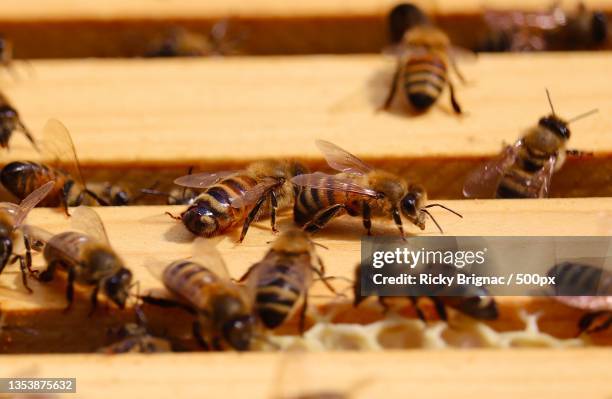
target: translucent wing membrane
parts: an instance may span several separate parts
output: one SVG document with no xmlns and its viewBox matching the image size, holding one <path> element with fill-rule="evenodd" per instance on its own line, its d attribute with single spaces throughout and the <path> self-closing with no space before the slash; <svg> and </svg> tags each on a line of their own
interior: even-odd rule
<svg viewBox="0 0 612 399">
<path fill-rule="evenodd" d="M 259 183 L 251 189 L 245 191 L 243 195 L 238 197 L 232 198 L 230 201 L 231 206 L 235 208 L 239 208 L 246 207 L 253 205 L 268 191 L 275 186 L 279 184 L 279 181 L 275 179 L 267 179 L 266 181 Z"/>
<path fill-rule="evenodd" d="M 230 280 L 231 278 L 224 260 L 216 247 L 220 239 L 208 239 L 200 237 L 194 240 L 193 249 L 192 251 L 193 255 L 190 260 L 203 266 L 210 270 L 219 277 L 226 280 Z"/>
<path fill-rule="evenodd" d="M 521 142 L 519 140 L 515 145 L 506 147 L 498 157 L 488 162 L 468 175 L 463 187 L 463 193 L 466 198 L 490 198 L 494 197 L 495 191 L 503 175 L 507 169 L 513 165 L 516 159 Z"/>
<path fill-rule="evenodd" d="M 82 176 L 80 165 L 72 139 L 68 130 L 61 122 L 55 119 L 50 119 L 43 128 L 43 145 L 44 151 L 58 163 L 60 167 L 70 174 L 70 176 L 83 186 L 85 181 Z"/>
<path fill-rule="evenodd" d="M 91 208 L 84 206 L 79 206 L 73 213 L 71 220 L 71 227 L 88 235 L 100 242 L 110 245 L 106 231 L 102 221 L 97 213 Z"/>
<path fill-rule="evenodd" d="M 24 225 L 22 228 L 25 235 L 29 238 L 31 242 L 39 241 L 43 243 L 48 242 L 53 235 L 53 233 L 47 231 L 41 228 L 35 226 L 29 225 Z"/>
<path fill-rule="evenodd" d="M 373 197 L 378 197 L 378 192 L 374 190 L 364 187 L 353 182 L 351 180 L 345 179 L 319 172 L 314 172 L 316 173 L 299 175 L 292 178 L 291 182 L 299 186 L 300 186 L 326 190 L 334 190 L 353 193 Z"/>
<path fill-rule="evenodd" d="M 206 172 L 186 175 L 178 178 L 174 180 L 175 184 L 183 187 L 196 188 L 203 189 L 215 184 L 223 179 L 236 173 L 236 171 L 219 171 L 217 172 Z"/>
<path fill-rule="evenodd" d="M 48 195 L 55 185 L 55 181 L 50 181 L 35 190 L 26 197 L 17 207 L 15 215 L 15 226 L 20 226 L 30 211 Z"/>
<path fill-rule="evenodd" d="M 372 170 L 372 168 L 360 159 L 332 143 L 324 140 L 317 140 L 316 143 L 317 147 L 321 150 L 329 166 L 336 170 L 346 173 L 362 175 L 366 174 Z"/>
</svg>

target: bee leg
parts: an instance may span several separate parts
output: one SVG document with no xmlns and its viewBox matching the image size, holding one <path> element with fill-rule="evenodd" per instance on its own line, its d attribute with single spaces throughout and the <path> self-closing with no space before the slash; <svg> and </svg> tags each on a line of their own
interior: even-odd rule
<svg viewBox="0 0 612 399">
<path fill-rule="evenodd" d="M 392 80 L 390 88 L 384 103 L 380 108 L 380 110 L 388 110 L 390 107 L 397 91 L 398 85 L 401 69 L 401 62 L 402 61 L 398 60 L 394 74 Z"/>
<path fill-rule="evenodd" d="M 34 292 L 33 291 L 29 286 L 27 281 L 27 277 L 28 273 L 27 272 L 28 268 L 26 264 L 26 262 L 23 256 L 16 256 L 11 260 L 11 264 L 15 263 L 18 260 L 20 264 L 20 269 L 22 281 L 22 283 L 24 287 L 30 293 Z"/>
<path fill-rule="evenodd" d="M 60 193 L 60 200 L 66 216 L 70 217 L 69 209 L 68 204 L 68 193 L 70 189 L 70 185 L 69 184 L 65 184 L 62 188 L 62 189 Z M 81 198 L 80 194 L 78 198 Z"/>
<path fill-rule="evenodd" d="M 23 123 L 19 118 L 17 121 L 18 128 L 26 137 L 30 142 L 37 152 L 41 152 L 34 138 L 29 130 Z"/>
<path fill-rule="evenodd" d="M 274 233 L 278 233 L 278 231 L 276 227 L 276 214 L 278 206 L 278 202 L 277 199 L 276 194 L 273 190 L 270 193 L 270 210 L 271 228 Z"/>
<path fill-rule="evenodd" d="M 430 298 L 434 304 L 436 311 L 438 315 L 441 320 L 446 321 L 448 320 L 448 317 L 445 306 L 442 300 L 438 297 L 430 296 Z"/>
<path fill-rule="evenodd" d="M 364 227 L 367 231 L 367 235 L 370 236 L 371 234 L 371 229 L 372 225 L 371 218 L 371 209 L 368 203 L 364 201 L 362 206 L 363 224 Z"/>
<path fill-rule="evenodd" d="M 566 152 L 567 155 L 577 157 L 593 156 L 594 154 L 593 152 L 577 150 L 578 149 L 567 149 Z"/>
<path fill-rule="evenodd" d="M 334 294 L 338 295 L 338 293 L 332 285 L 327 281 L 329 279 L 324 276 L 324 275 L 322 271 L 314 267 L 311 267 L 311 268 L 328 289 Z"/>
<path fill-rule="evenodd" d="M 303 303 L 302 308 L 299 315 L 299 329 L 300 335 L 303 335 L 305 328 L 305 318 L 308 305 L 308 291 L 306 291 L 304 295 L 304 299 Z"/>
<path fill-rule="evenodd" d="M 462 84 L 466 84 L 467 81 L 459 69 L 456 60 L 455 61 L 454 57 L 448 57 L 450 58 L 449 62 L 451 66 L 451 67 L 456 75 L 460 80 Z"/>
<path fill-rule="evenodd" d="M 25 256 L 25 264 L 27 269 L 31 276 L 32 275 L 37 275 L 39 271 L 32 269 L 32 256 L 31 251 L 32 251 L 30 242 L 28 238 L 24 234 L 24 245 L 26 249 Z"/>
<path fill-rule="evenodd" d="M 53 280 L 55 271 L 59 263 L 58 261 L 53 261 L 48 264 L 47 268 L 43 272 L 38 275 L 38 280 L 42 282 L 49 282 Z"/>
<path fill-rule="evenodd" d="M 306 231 L 310 233 L 314 233 L 324 228 L 327 223 L 332 219 L 341 211 L 346 209 L 345 204 L 335 204 L 316 213 L 312 220 L 306 223 L 303 228 Z"/>
<path fill-rule="evenodd" d="M 65 309 L 64 308 L 64 312 L 68 312 L 71 308 L 73 303 L 74 297 L 74 284 L 76 275 L 74 269 L 70 268 L 68 272 L 68 276 L 66 293 L 67 305 Z"/>
<path fill-rule="evenodd" d="M 400 213 L 398 209 L 394 208 L 392 211 L 392 216 L 395 223 L 400 232 L 400 233 L 402 240 L 406 241 L 405 235 L 402 222 Z"/>
<path fill-rule="evenodd" d="M 238 241 L 240 243 L 242 243 L 252 222 L 253 222 L 260 210 L 267 196 L 262 196 L 251 210 L 247 216 L 244 222 L 240 237 Z"/>
<path fill-rule="evenodd" d="M 581 317 L 578 323 L 579 329 L 580 334 L 585 333 L 592 333 L 602 331 L 608 328 L 612 325 L 612 314 L 608 311 L 598 311 L 596 312 L 588 313 Z M 597 326 L 591 328 L 596 320 L 601 316 L 607 314 L 609 313 L 608 320 Z"/>
<path fill-rule="evenodd" d="M 453 84 L 450 81 L 448 82 L 450 95 L 451 104 L 453 108 L 454 112 L 460 115 L 462 114 L 462 110 L 456 98 Z"/>
<path fill-rule="evenodd" d="M 190 306 L 174 300 L 166 298 L 158 298 L 148 295 L 144 295 L 139 297 L 143 302 L 151 305 L 168 308 L 172 307 L 181 309 L 193 315 L 197 314 Z"/>
<path fill-rule="evenodd" d="M 414 296 L 409 296 L 408 298 L 412 304 L 419 319 L 425 322 L 427 321 L 425 316 L 418 304 L 418 297 Z"/>
<path fill-rule="evenodd" d="M 209 351 L 210 347 L 204 338 L 203 338 L 201 329 L 201 325 L 200 321 L 196 320 L 195 320 L 192 325 L 192 333 L 194 337 L 199 346 L 203 348 L 204 350 Z"/>
<path fill-rule="evenodd" d="M 94 314 L 98 304 L 98 295 L 100 287 L 100 285 L 96 285 L 93 290 L 90 299 L 91 306 L 88 315 L 88 317 L 90 317 Z"/>
</svg>

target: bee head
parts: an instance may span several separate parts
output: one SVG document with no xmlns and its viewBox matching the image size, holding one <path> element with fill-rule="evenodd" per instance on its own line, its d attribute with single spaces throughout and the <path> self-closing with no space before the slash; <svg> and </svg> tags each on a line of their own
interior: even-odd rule
<svg viewBox="0 0 612 399">
<path fill-rule="evenodd" d="M 598 11 L 593 13 L 591 19 L 591 28 L 592 38 L 595 44 L 601 44 L 607 40 L 608 32 L 608 23 L 606 15 L 602 12 Z"/>
<path fill-rule="evenodd" d="M 3 235 L 0 239 L 0 270 L 5 267 L 9 259 L 12 254 L 13 247 L 12 246 L 12 241 L 8 235 Z"/>
<path fill-rule="evenodd" d="M 214 233 L 217 228 L 217 221 L 216 221 L 213 213 L 208 209 L 194 204 L 181 214 L 181 218 L 186 228 L 195 235 L 200 236 L 208 236 Z"/>
<path fill-rule="evenodd" d="M 129 290 L 132 279 L 132 275 L 131 271 L 123 267 L 118 272 L 105 280 L 104 285 L 104 292 L 119 308 L 124 309 L 126 301 L 129 294 Z"/>
<path fill-rule="evenodd" d="M 551 115 L 541 118 L 538 123 L 539 126 L 553 133 L 561 139 L 566 140 L 570 138 L 570 131 L 567 122 L 561 119 L 552 113 Z"/>
<path fill-rule="evenodd" d="M 121 189 L 117 189 L 113 194 L 111 200 L 113 206 L 123 206 L 128 205 L 130 201 L 130 197 L 126 190 Z"/>
<path fill-rule="evenodd" d="M 253 334 L 254 320 L 252 316 L 245 313 L 245 307 L 241 298 L 233 295 L 219 295 L 214 299 L 213 306 L 213 319 L 222 320 L 221 329 L 222 336 L 229 344 L 234 349 L 240 351 L 244 351 L 249 349 Z"/>
<path fill-rule="evenodd" d="M 423 187 L 412 183 L 409 188 L 407 193 L 400 201 L 399 208 L 403 216 L 419 227 L 422 231 L 425 227 L 425 213 L 421 212 L 422 207 L 427 200 L 427 196 Z"/>
<path fill-rule="evenodd" d="M 421 9 L 410 3 L 400 3 L 393 8 L 389 14 L 388 19 L 389 32 L 392 44 L 400 41 L 406 31 L 415 26 L 428 23 L 429 22 L 427 17 Z"/>
</svg>

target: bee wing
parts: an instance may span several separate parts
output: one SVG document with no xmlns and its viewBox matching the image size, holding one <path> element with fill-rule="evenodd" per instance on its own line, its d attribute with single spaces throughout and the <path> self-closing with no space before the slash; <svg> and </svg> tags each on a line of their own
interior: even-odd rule
<svg viewBox="0 0 612 399">
<path fill-rule="evenodd" d="M 226 264 L 216 246 L 220 239 L 208 239 L 200 237 L 195 240 L 194 241 L 191 260 L 206 267 L 219 277 L 226 280 L 231 280 L 231 277 L 228 271 Z"/>
<path fill-rule="evenodd" d="M 316 143 L 317 147 L 321 150 L 329 166 L 338 171 L 352 174 L 363 175 L 373 170 L 372 168 L 360 159 L 334 144 L 330 142 L 322 140 L 317 140 Z"/>
<path fill-rule="evenodd" d="M 230 203 L 232 207 L 237 208 L 247 207 L 254 204 L 261 199 L 263 195 L 273 187 L 278 184 L 278 180 L 274 179 L 267 179 L 267 180 L 257 184 L 257 185 L 250 189 L 245 191 L 243 195 L 230 199 Z"/>
<path fill-rule="evenodd" d="M 43 129 L 43 149 L 64 170 L 74 179 L 83 186 L 85 181 L 82 176 L 80 164 L 77 155 L 70 133 L 63 123 L 56 119 L 49 119 Z"/>
<path fill-rule="evenodd" d="M 48 242 L 53 235 L 53 233 L 47 231 L 41 228 L 35 226 L 29 225 L 22 225 L 22 229 L 25 235 L 29 238 L 31 242 L 38 241 L 44 243 Z"/>
<path fill-rule="evenodd" d="M 291 179 L 292 183 L 299 186 L 327 190 L 334 190 L 353 193 L 373 197 L 378 197 L 379 193 L 376 191 L 357 184 L 347 179 L 343 179 L 335 176 L 319 172 L 317 172 L 310 174 L 304 174 L 296 176 Z"/>
<path fill-rule="evenodd" d="M 463 187 L 463 195 L 468 198 L 492 198 L 499 183 L 505 171 L 514 164 L 518 151 L 521 142 L 519 140 L 515 145 L 506 147 L 498 157 L 488 162 L 468 175 Z"/>
<path fill-rule="evenodd" d="M 99 242 L 110 245 L 110 243 L 104 225 L 97 212 L 91 208 L 86 206 L 80 206 L 75 209 L 71 218 L 71 227 L 84 233 L 92 237 Z"/>
<path fill-rule="evenodd" d="M 556 156 L 551 156 L 548 162 L 538 172 L 533 175 L 532 179 L 526 181 L 527 186 L 530 186 L 538 188 L 538 198 L 544 198 L 548 197 L 548 194 L 556 161 Z"/>
<path fill-rule="evenodd" d="M 212 185 L 229 176 L 236 173 L 236 171 L 219 171 L 217 172 L 206 172 L 186 175 L 178 178 L 174 180 L 174 184 L 184 187 L 195 188 L 203 189 Z"/>
<path fill-rule="evenodd" d="M 29 194 L 17 207 L 16 212 L 14 218 L 15 222 L 15 226 L 20 226 L 30 211 L 48 195 L 55 185 L 55 181 L 51 181 L 46 183 Z"/>
</svg>

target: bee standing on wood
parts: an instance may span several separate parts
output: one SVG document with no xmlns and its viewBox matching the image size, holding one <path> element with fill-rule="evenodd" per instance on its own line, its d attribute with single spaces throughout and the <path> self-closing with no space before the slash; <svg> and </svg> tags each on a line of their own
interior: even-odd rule
<svg viewBox="0 0 612 399">
<path fill-rule="evenodd" d="M 250 267 L 240 280 L 246 283 L 255 293 L 255 310 L 259 318 L 268 329 L 275 329 L 286 321 L 296 310 L 301 301 L 302 307 L 299 322 L 300 332 L 303 332 L 308 301 L 308 291 L 313 282 L 313 273 L 317 275 L 334 294 L 334 288 L 326 281 L 323 263 L 314 250 L 314 244 L 305 232 L 297 229 L 292 229 L 284 232 L 275 240 L 263 260 Z M 316 259 L 318 267 L 314 265 Z"/>
<path fill-rule="evenodd" d="M 40 205 L 53 207 L 62 206 L 68 215 L 68 206 L 79 206 L 85 202 L 85 196 L 91 197 L 99 205 L 111 205 L 95 192 L 87 188 L 81 173 L 80 166 L 72 140 L 68 131 L 62 123 L 54 119 L 50 119 L 44 127 L 44 142 L 45 150 L 54 160 L 58 167 L 49 166 L 38 162 L 20 161 L 12 162 L 5 166 L 0 173 L 0 180 L 5 188 L 17 198 L 23 199 L 37 188 L 53 180 L 55 185 L 50 193 Z"/>
<path fill-rule="evenodd" d="M 68 231 L 54 235 L 41 229 L 30 226 L 24 226 L 26 238 L 32 242 L 40 242 L 44 244 L 43 255 L 48 267 L 37 276 L 40 282 L 49 282 L 53 280 L 58 269 L 67 273 L 67 286 L 66 293 L 67 303 L 66 311 L 70 309 L 73 303 L 74 283 L 93 287 L 91 298 L 91 314 L 96 310 L 99 290 L 122 310 L 125 306 L 132 280 L 132 273 L 124 264 L 118 255 L 111 247 L 103 224 L 97 213 L 91 208 L 80 206 L 75 210 L 71 220 L 72 226 L 76 231 Z"/>
<path fill-rule="evenodd" d="M 35 190 L 22 201 L 19 205 L 11 203 L 0 203 L 0 274 L 8 263 L 14 263 L 19 259 L 23 285 L 29 292 L 33 292 L 27 283 L 27 278 L 26 271 L 33 273 L 31 266 L 32 259 L 28 251 L 25 257 L 21 255 L 16 255 L 11 259 L 14 250 L 14 246 L 21 238 L 22 233 L 20 229 L 25 219 L 31 210 L 40 202 L 44 199 L 54 186 L 54 182 L 49 182 Z M 23 236 L 26 249 L 29 250 L 29 242 Z"/>
<path fill-rule="evenodd" d="M 8 149 L 10 140 L 14 131 L 22 132 L 36 150 L 39 150 L 36 142 L 30 131 L 27 128 L 22 121 L 17 111 L 10 103 L 6 96 L 0 93 L 0 147 Z M 0 43 L 2 43 L 1 39 Z"/>
<path fill-rule="evenodd" d="M 584 154 L 578 150 L 566 150 L 566 144 L 570 137 L 569 124 L 598 111 L 593 110 L 566 121 L 556 115 L 547 90 L 548 101 L 551 107 L 552 114 L 541 118 L 536 126 L 529 129 L 521 139 L 511 146 L 506 146 L 501 155 L 469 175 L 464 184 L 463 192 L 466 197 L 475 198 L 542 198 L 547 197 L 553 173 L 561 168 L 568 154 L 579 156 Z"/>
<path fill-rule="evenodd" d="M 202 348 L 220 350 L 228 346 L 239 351 L 248 350 L 255 335 L 256 320 L 253 314 L 253 299 L 246 288 L 233 282 L 222 259 L 214 247 L 207 244 L 204 239 L 198 239 L 195 244 L 194 257 L 173 262 L 168 265 L 159 264 L 150 266 L 154 275 L 160 278 L 166 288 L 180 299 L 179 300 L 160 298 L 147 295 L 140 298 L 146 303 L 164 307 L 174 307 L 182 309 L 195 316 L 193 324 L 193 335 Z"/>
<path fill-rule="evenodd" d="M 389 109 L 397 91 L 401 87 L 406 99 L 417 112 L 423 112 L 429 109 L 439 98 L 445 87 L 449 87 L 451 104 L 455 113 L 461 114 L 462 110 L 455 96 L 454 86 L 449 78 L 448 70 L 450 66 L 462 82 L 466 81 L 456 67 L 455 56 L 457 52 L 453 47 L 448 37 L 443 31 L 426 21 L 421 21 L 412 26 L 405 32 L 401 41 L 393 51 L 397 56 L 397 66 L 392 80 L 390 89 L 382 108 Z"/>
<path fill-rule="evenodd" d="M 435 307 L 437 313 L 441 320 L 445 321 L 448 319 L 445 307 L 449 307 L 473 318 L 481 320 L 494 320 L 498 318 L 498 312 L 497 305 L 494 299 L 486 288 L 467 284 L 465 285 L 454 285 L 450 287 L 444 284 L 437 286 L 425 287 L 419 288 L 417 285 L 414 289 L 414 294 L 406 296 L 412 303 L 419 318 L 424 321 L 426 320 L 424 314 L 418 305 L 418 298 L 425 292 L 436 295 L 428 295 Z M 422 273 L 427 273 L 432 275 L 449 276 L 455 276 L 458 272 L 456 266 L 445 264 L 430 264 L 423 268 Z M 353 289 L 354 297 L 354 306 L 357 306 L 368 297 L 361 294 L 361 282 L 362 274 L 361 266 L 359 263 L 355 270 L 355 281 Z M 378 297 L 379 302 L 385 309 L 389 308 L 385 297 Z"/>
<path fill-rule="evenodd" d="M 600 47 L 608 40 L 608 22 L 605 14 L 600 11 L 589 11 L 584 4 L 580 3 L 575 13 L 567 13 L 557 3 L 547 11 L 537 12 L 527 12 L 515 10 L 504 11 L 486 10 L 484 14 L 488 30 L 487 37 L 478 50 L 483 51 L 509 51 L 518 52 L 562 50 L 586 50 Z"/>
<path fill-rule="evenodd" d="M 555 278 L 554 293 L 555 299 L 569 306 L 589 311 L 579 321 L 579 328 L 580 332 L 592 333 L 604 330 L 612 326 L 612 272 L 599 267 L 576 263 L 564 262 L 554 266 L 548 271 L 547 276 Z"/>
<path fill-rule="evenodd" d="M 184 212 L 178 217 L 170 215 L 177 220 L 181 220 L 188 230 L 197 236 L 210 237 L 222 234 L 242 223 L 242 231 L 238 242 L 242 242 L 251 223 L 266 213 L 270 214 L 272 230 L 276 232 L 276 210 L 289 207 L 292 202 L 294 194 L 291 178 L 305 172 L 306 168 L 299 163 L 282 161 L 262 161 L 251 164 L 244 171 L 224 171 L 220 172 L 191 174 L 176 179 L 175 184 L 185 187 L 204 190 Z"/>
<path fill-rule="evenodd" d="M 404 239 L 404 234 L 402 215 L 415 225 L 424 231 L 426 217 L 430 217 L 437 227 L 442 230 L 429 211 L 430 207 L 440 207 L 460 217 L 458 213 L 440 204 L 427 204 L 427 195 L 423 187 L 415 184 L 408 184 L 405 180 L 394 174 L 373 168 L 351 154 L 330 142 L 319 140 L 315 143 L 323 153 L 329 166 L 342 173 L 335 175 L 329 175 L 322 173 L 304 174 L 294 177 L 291 181 L 300 188 L 294 204 L 294 221 L 308 232 L 315 232 L 323 228 L 335 217 L 345 213 L 351 216 L 362 216 L 364 226 L 368 234 L 371 235 L 371 217 L 391 216 Z"/>
</svg>

